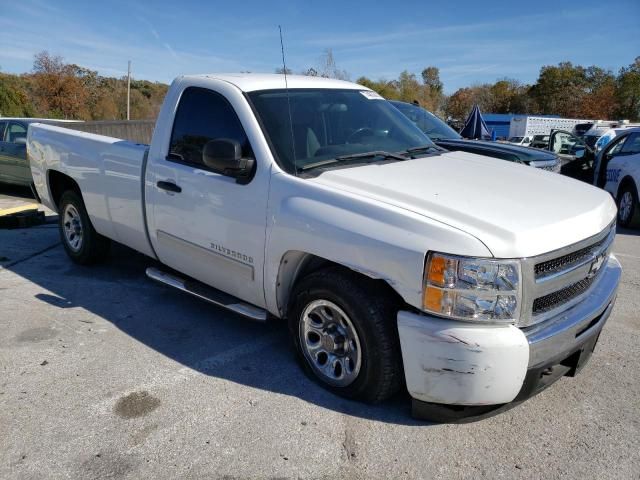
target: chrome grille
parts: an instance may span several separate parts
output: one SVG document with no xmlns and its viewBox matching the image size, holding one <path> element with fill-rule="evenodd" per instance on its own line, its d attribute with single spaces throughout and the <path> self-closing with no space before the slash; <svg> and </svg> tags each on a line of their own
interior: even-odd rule
<svg viewBox="0 0 640 480">
<path fill-rule="evenodd" d="M 559 314 L 579 302 L 590 290 L 600 277 L 600 273 L 604 270 L 615 234 L 615 226 L 613 223 L 597 235 L 556 251 L 534 257 L 524 258 L 522 264 L 523 285 L 522 310 L 517 326 L 524 328 L 539 323 Z"/>
<path fill-rule="evenodd" d="M 570 253 L 569 254 L 536 264 L 534 269 L 536 280 L 570 268 L 588 259 L 593 257 L 593 252 L 599 250 L 608 238 L 606 237 L 589 246 Z"/>
<path fill-rule="evenodd" d="M 577 297 L 586 291 L 592 284 L 596 277 L 590 277 L 577 282 L 562 289 L 535 299 L 533 303 L 533 314 L 534 316 L 553 310 L 559 306 Z"/>
</svg>

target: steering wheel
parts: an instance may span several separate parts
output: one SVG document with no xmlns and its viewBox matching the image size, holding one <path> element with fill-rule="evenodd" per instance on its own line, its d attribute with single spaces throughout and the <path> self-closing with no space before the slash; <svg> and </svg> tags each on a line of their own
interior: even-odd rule
<svg viewBox="0 0 640 480">
<path fill-rule="evenodd" d="M 354 143 L 358 142 L 355 140 L 360 140 L 364 137 L 373 135 L 374 133 L 372 129 L 368 127 L 361 127 L 356 130 L 347 137 L 346 142 L 347 144 Z"/>
</svg>

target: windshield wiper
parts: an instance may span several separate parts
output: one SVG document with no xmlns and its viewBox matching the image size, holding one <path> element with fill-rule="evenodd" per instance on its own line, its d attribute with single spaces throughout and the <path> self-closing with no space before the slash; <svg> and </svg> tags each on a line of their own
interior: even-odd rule
<svg viewBox="0 0 640 480">
<path fill-rule="evenodd" d="M 431 150 L 434 150 L 439 152 L 444 150 L 442 148 L 435 145 L 423 145 L 421 146 L 413 147 L 408 149 L 403 152 L 411 155 L 423 152 L 427 152 Z"/>
<path fill-rule="evenodd" d="M 332 159 L 329 159 L 311 163 L 297 168 L 298 171 L 303 171 L 327 165 L 337 163 L 340 161 L 332 157 Z"/>
<path fill-rule="evenodd" d="M 409 158 L 397 153 L 393 153 L 385 151 L 372 151 L 361 153 L 344 155 L 329 159 L 307 164 L 298 168 L 299 171 L 304 171 L 323 166 L 337 163 L 348 160 L 373 158 L 380 157 L 384 159 L 393 159 L 403 161 Z"/>
<path fill-rule="evenodd" d="M 370 158 L 381 157 L 385 159 L 393 159 L 402 161 L 407 160 L 407 157 L 402 155 L 398 153 L 393 153 L 385 151 L 373 151 L 355 154 L 351 154 L 335 157 L 337 161 L 341 161 L 354 159 L 365 158 Z"/>
</svg>

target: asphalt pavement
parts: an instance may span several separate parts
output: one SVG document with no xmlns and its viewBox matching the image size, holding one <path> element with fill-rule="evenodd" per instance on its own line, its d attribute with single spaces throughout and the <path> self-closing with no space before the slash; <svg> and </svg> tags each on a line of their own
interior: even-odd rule
<svg viewBox="0 0 640 480">
<path fill-rule="evenodd" d="M 116 245 L 108 262 L 91 268 L 73 265 L 62 250 L 55 222 L 27 229 L 0 231 L 0 479 L 85 478 L 157 478 L 293 479 L 340 478 L 557 478 L 640 479 L 640 231 L 619 232 L 613 249 L 625 269 L 617 303 L 591 360 L 579 376 L 562 380 L 522 405 L 497 416 L 474 423 L 458 425 L 435 425 L 412 419 L 406 393 L 375 407 L 336 398 L 307 379 L 293 360 L 284 324 L 257 324 L 148 280 L 143 271 L 152 261 L 127 248 Z M 11 191 L 0 196 L 0 209 L 27 200 Z"/>
</svg>

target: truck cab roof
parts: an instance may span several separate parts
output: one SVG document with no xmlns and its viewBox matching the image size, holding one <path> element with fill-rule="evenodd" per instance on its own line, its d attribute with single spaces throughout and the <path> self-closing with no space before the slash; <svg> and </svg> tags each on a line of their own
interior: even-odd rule
<svg viewBox="0 0 640 480">
<path fill-rule="evenodd" d="M 227 73 L 213 73 L 178 77 L 185 80 L 208 79 L 224 81 L 234 85 L 242 91 L 247 92 L 262 90 L 281 89 L 287 88 L 292 89 L 315 88 L 366 90 L 370 90 L 361 85 L 346 81 L 314 76 L 296 75 L 287 75 L 285 84 L 285 75 L 279 74 L 243 73 L 239 74 Z"/>
</svg>

